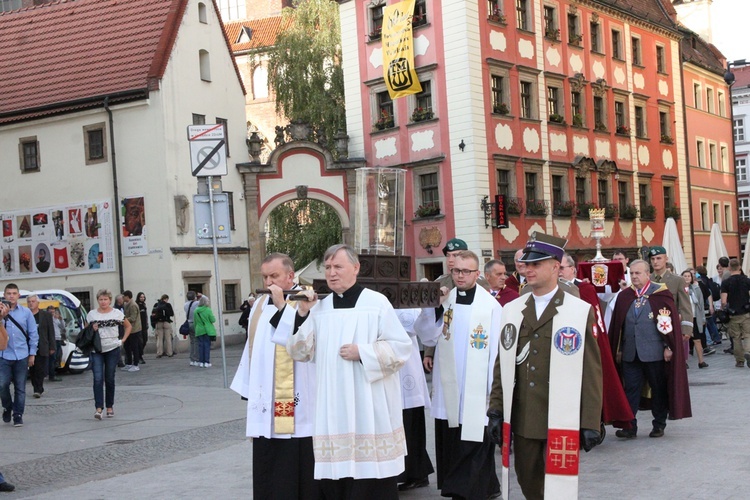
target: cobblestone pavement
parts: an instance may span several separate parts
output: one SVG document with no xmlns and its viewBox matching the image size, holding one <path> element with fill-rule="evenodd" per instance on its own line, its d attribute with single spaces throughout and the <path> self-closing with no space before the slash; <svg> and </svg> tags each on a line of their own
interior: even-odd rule
<svg viewBox="0 0 750 500">
<path fill-rule="evenodd" d="M 17 493 L 4 494 L 2 498 L 91 499 L 122 499 L 146 495 L 153 498 L 229 498 L 252 497 L 251 445 L 244 437 L 245 405 L 234 392 L 223 388 L 220 351 L 212 351 L 213 369 L 189 368 L 186 355 L 159 359 L 147 354 L 147 362 L 138 373 L 117 372 L 116 418 L 94 421 L 90 373 L 63 376 L 63 382 L 46 383 L 46 391 L 41 399 L 28 398 L 23 428 L 0 424 L 0 471 L 17 486 Z M 646 433 L 634 440 L 624 441 L 615 438 L 611 427 L 604 443 L 588 454 L 581 454 L 580 497 L 588 499 L 746 499 L 744 478 L 750 470 L 746 421 L 750 412 L 750 369 L 737 369 L 730 355 L 719 353 L 706 358 L 710 368 L 697 370 L 697 362 L 691 357 L 689 375 L 694 418 L 668 422 L 665 437 L 651 440 Z M 401 498 L 439 498 L 433 473 L 429 487 L 401 494 Z M 227 362 L 230 380 L 240 357 L 241 345 L 227 347 Z M 428 417 L 428 450 L 434 461 L 434 433 Z M 641 431 L 650 430 L 650 414 L 642 411 L 639 415 Z M 523 498 L 512 474 L 511 499 Z"/>
</svg>

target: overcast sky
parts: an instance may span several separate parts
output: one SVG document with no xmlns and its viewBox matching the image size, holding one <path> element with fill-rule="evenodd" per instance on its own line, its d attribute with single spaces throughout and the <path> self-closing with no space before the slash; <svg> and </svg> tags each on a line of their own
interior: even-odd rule
<svg viewBox="0 0 750 500">
<path fill-rule="evenodd" d="M 720 49 L 729 61 L 747 58 L 750 63 L 750 0 L 713 0 L 713 44 Z"/>
</svg>

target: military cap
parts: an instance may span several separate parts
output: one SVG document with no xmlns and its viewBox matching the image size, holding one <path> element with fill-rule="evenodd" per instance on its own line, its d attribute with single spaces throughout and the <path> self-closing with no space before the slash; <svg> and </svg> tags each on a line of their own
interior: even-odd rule
<svg viewBox="0 0 750 500">
<path fill-rule="evenodd" d="M 666 255 L 667 253 L 666 249 L 662 246 L 655 246 L 651 247 L 648 253 L 649 257 L 652 257 L 658 255 Z"/>
<path fill-rule="evenodd" d="M 564 248 L 567 243 L 565 239 L 548 235 L 534 231 L 527 243 L 519 262 L 535 262 L 550 259 L 555 259 L 560 262 L 564 254 Z"/>
<path fill-rule="evenodd" d="M 443 254 L 447 256 L 447 253 L 450 252 L 460 250 L 468 250 L 468 246 L 465 241 L 457 238 L 452 238 L 454 239 L 449 240 L 442 250 Z"/>
</svg>

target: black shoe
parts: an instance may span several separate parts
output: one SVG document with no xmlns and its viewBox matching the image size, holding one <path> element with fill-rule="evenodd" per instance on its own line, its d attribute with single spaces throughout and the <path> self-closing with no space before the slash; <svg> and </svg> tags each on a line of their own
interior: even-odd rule
<svg viewBox="0 0 750 500">
<path fill-rule="evenodd" d="M 15 486 L 14 485 L 7 482 L 2 482 L 4 483 L 0 483 L 0 492 L 11 492 L 15 490 Z"/>
<path fill-rule="evenodd" d="M 12 422 L 11 421 L 11 419 L 12 409 L 4 409 L 2 419 L 3 417 L 3 422 L 8 423 Z"/>
<path fill-rule="evenodd" d="M 744 358 L 746 361 L 748 368 L 750 368 L 750 353 L 745 353 L 744 356 Z"/>
<path fill-rule="evenodd" d="M 494 499 L 501 498 L 502 494 L 502 492 L 497 492 L 487 496 L 488 500 Z"/>
<path fill-rule="evenodd" d="M 122 361 L 118 361 L 117 366 L 121 368 L 125 366 L 125 363 Z"/>
<path fill-rule="evenodd" d="M 54 376 L 56 377 L 52 377 L 48 379 L 50 380 L 48 381 L 57 382 L 64 380 L 60 377 Z"/>
<path fill-rule="evenodd" d="M 709 366 L 706 362 L 702 362 L 698 364 L 698 367 L 702 369 L 703 368 L 707 368 Z"/>
<path fill-rule="evenodd" d="M 427 487 L 429 484 L 429 478 L 422 478 L 424 479 L 408 481 L 404 483 L 398 485 L 398 491 L 404 491 L 413 489 L 418 488 Z"/>
<path fill-rule="evenodd" d="M 616 431 L 615 435 L 619 438 L 632 439 L 637 437 L 637 432 L 636 430 L 628 429 L 621 429 Z"/>
<path fill-rule="evenodd" d="M 654 438 L 663 437 L 664 435 L 664 430 L 660 428 L 653 428 L 651 432 L 649 433 L 649 437 Z"/>
<path fill-rule="evenodd" d="M 716 352 L 715 349 L 714 349 L 710 347 L 705 347 L 707 348 L 703 349 L 703 354 L 706 356 L 714 354 Z"/>
<path fill-rule="evenodd" d="M 731 348 L 727 348 L 726 350 L 725 348 L 723 352 L 729 354 L 733 354 L 733 349 Z"/>
<path fill-rule="evenodd" d="M 23 425 L 23 420 L 21 415 L 14 415 L 13 418 L 13 423 L 14 427 L 22 427 Z"/>
<path fill-rule="evenodd" d="M 139 360 L 139 364 L 146 364 L 146 361 L 141 357 Z"/>
</svg>

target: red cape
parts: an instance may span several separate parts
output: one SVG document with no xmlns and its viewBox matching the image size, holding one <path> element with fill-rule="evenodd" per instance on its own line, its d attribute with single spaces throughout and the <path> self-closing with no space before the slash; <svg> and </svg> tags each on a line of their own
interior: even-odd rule
<svg viewBox="0 0 750 500">
<path fill-rule="evenodd" d="M 495 297 L 498 302 L 503 306 L 505 305 L 519 296 L 518 292 L 514 289 L 507 286 L 505 286 L 502 290 L 501 289 Z"/>
<path fill-rule="evenodd" d="M 609 340 L 601 311 L 599 299 L 595 288 L 591 283 L 583 281 L 575 281 L 579 289 L 580 298 L 591 305 L 595 314 L 596 326 L 595 333 L 600 351 L 603 380 L 602 422 L 611 423 L 615 427 L 628 429 L 631 425 L 633 415 L 622 385 L 610 348 Z"/>
<path fill-rule="evenodd" d="M 668 380 L 669 418 L 673 420 L 677 419 L 688 418 L 692 416 L 685 357 L 679 321 L 679 316 L 672 295 L 665 286 L 647 297 L 653 314 L 653 320 L 656 324 L 659 309 L 665 308 L 669 310 L 673 325 L 671 332 L 664 336 L 666 341 L 673 353 L 671 361 L 665 364 Z M 612 356 L 615 357 L 620 345 L 621 330 L 628 310 L 636 298 L 636 291 L 631 287 L 622 291 L 618 296 L 610 325 L 609 336 Z"/>
<path fill-rule="evenodd" d="M 506 287 L 511 289 L 517 292 L 518 294 L 520 291 L 520 287 L 519 280 L 518 276 L 516 272 L 514 272 L 510 274 L 506 280 Z"/>
</svg>

